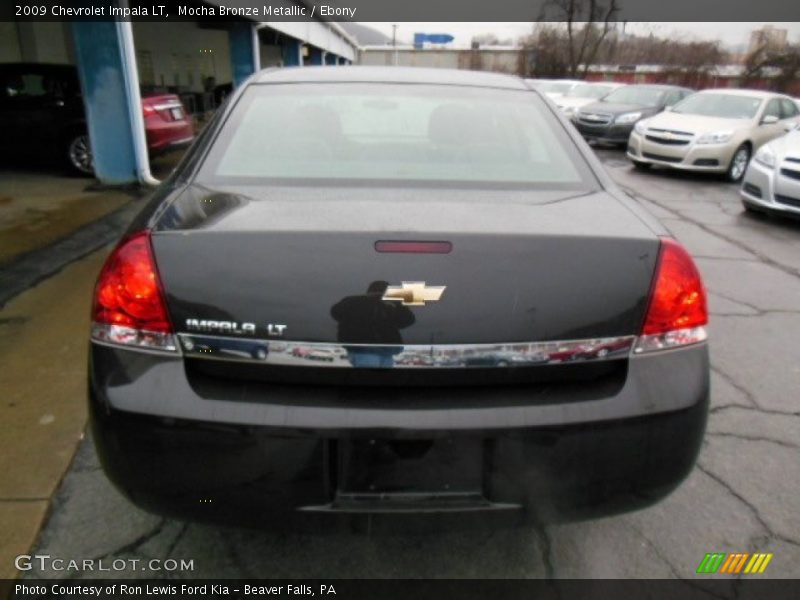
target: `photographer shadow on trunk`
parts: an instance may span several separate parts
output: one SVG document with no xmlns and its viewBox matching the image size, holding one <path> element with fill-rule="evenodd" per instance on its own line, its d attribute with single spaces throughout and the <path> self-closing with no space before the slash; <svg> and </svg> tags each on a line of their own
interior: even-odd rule
<svg viewBox="0 0 800 600">
<path fill-rule="evenodd" d="M 337 339 L 346 349 L 349 362 L 355 368 L 390 368 L 394 366 L 394 357 L 403 351 L 403 341 L 400 330 L 415 324 L 415 317 L 412 311 L 398 302 L 382 300 L 388 286 L 388 281 L 375 281 L 370 283 L 365 294 L 345 297 L 331 308 L 331 315 L 338 323 Z"/>
</svg>

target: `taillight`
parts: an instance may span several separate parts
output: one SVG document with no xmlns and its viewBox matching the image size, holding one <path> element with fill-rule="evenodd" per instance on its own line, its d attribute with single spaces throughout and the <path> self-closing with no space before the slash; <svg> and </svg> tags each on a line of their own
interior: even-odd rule
<svg viewBox="0 0 800 600">
<path fill-rule="evenodd" d="M 144 117 L 147 117 L 156 115 L 157 113 L 156 109 L 151 106 L 147 104 L 143 104 L 143 113 Z"/>
<path fill-rule="evenodd" d="M 102 269 L 95 288 L 92 315 L 92 338 L 98 341 L 172 351 L 176 351 L 176 346 L 161 288 L 148 232 L 139 232 L 124 239 L 112 252 Z"/>
<path fill-rule="evenodd" d="M 705 291 L 700 275 L 691 257 L 679 243 L 670 238 L 662 238 L 655 276 L 651 291 L 648 308 L 642 330 L 634 351 L 638 353 L 671 348 L 701 342 L 707 339 L 705 327 L 708 321 L 708 316 Z"/>
</svg>

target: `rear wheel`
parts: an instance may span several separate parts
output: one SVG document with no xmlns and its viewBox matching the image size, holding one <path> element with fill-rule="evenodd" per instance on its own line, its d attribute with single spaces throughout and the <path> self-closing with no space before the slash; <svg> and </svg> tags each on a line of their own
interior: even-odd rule
<svg viewBox="0 0 800 600">
<path fill-rule="evenodd" d="M 71 172 L 77 175 L 90 176 L 94 174 L 93 163 L 93 157 L 88 135 L 85 131 L 76 131 L 66 137 L 66 141 L 64 145 L 64 152 L 68 167 L 70 168 Z"/>
<path fill-rule="evenodd" d="M 740 181 L 744 175 L 750 160 L 751 151 L 749 144 L 742 144 L 735 152 L 732 158 L 728 169 L 726 173 L 726 179 L 732 183 L 736 183 Z"/>
</svg>

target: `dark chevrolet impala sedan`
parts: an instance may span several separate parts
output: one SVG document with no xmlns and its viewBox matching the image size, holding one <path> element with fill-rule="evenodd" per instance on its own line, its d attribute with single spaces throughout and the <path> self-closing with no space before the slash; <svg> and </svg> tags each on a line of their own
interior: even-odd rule
<svg viewBox="0 0 800 600">
<path fill-rule="evenodd" d="M 255 75 L 235 93 L 148 204 L 106 262 L 96 285 L 91 335 L 90 400 L 95 442 L 107 475 L 134 503 L 158 513 L 255 526 L 324 524 L 477 523 L 503 524 L 592 517 L 647 506 L 671 492 L 692 468 L 705 428 L 709 390 L 706 299 L 699 273 L 687 253 L 652 216 L 614 186 L 577 133 L 522 79 L 460 71 L 325 67 L 266 71 Z"/>
</svg>

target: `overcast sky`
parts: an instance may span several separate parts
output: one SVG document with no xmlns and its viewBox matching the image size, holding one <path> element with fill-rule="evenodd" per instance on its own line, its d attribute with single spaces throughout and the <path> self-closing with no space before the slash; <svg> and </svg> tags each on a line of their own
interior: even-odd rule
<svg viewBox="0 0 800 600">
<path fill-rule="evenodd" d="M 646 23 L 633 22 L 626 24 L 626 31 L 630 33 L 645 34 L 651 33 L 665 37 L 679 36 L 688 39 L 718 39 L 726 45 L 748 44 L 750 31 L 769 23 L 759 22 L 702 23 L 664 22 Z M 534 23 L 453 23 L 431 22 L 409 22 L 397 24 L 397 41 L 411 43 L 414 32 L 435 33 L 449 33 L 455 37 L 454 46 L 468 46 L 473 36 L 492 32 L 501 40 L 510 38 L 515 41 L 520 37 L 528 34 L 532 29 Z M 776 27 L 788 29 L 790 41 L 800 42 L 800 22 L 772 23 Z M 364 23 L 392 37 L 392 23 L 370 23 Z"/>
</svg>

